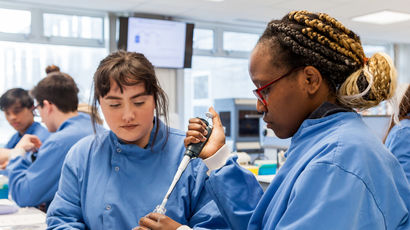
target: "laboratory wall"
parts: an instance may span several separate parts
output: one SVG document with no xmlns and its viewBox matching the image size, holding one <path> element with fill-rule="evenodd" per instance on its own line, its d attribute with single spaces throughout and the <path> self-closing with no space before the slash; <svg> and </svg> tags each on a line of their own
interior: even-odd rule
<svg viewBox="0 0 410 230">
<path fill-rule="evenodd" d="M 410 83 L 410 44 L 395 44 L 395 63 L 398 71 L 398 75 L 399 83 Z"/>
<path fill-rule="evenodd" d="M 183 116 L 179 116 L 179 114 L 183 114 L 184 107 L 183 106 L 183 100 L 181 103 L 181 99 L 185 96 L 183 96 L 183 89 L 184 85 L 183 80 L 183 75 L 180 70 L 174 69 L 166 69 L 156 68 L 155 70 L 159 81 L 160 85 L 163 89 L 167 95 L 169 104 L 168 123 L 172 128 L 182 129 L 186 129 L 184 123 Z"/>
</svg>

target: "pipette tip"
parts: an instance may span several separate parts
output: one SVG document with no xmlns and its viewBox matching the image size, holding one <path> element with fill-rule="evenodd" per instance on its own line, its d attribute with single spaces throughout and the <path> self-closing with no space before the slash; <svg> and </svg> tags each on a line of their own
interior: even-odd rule
<svg viewBox="0 0 410 230">
<path fill-rule="evenodd" d="M 165 207 L 161 205 L 157 205 L 153 212 L 156 213 L 163 214 L 164 215 L 166 211 Z"/>
</svg>

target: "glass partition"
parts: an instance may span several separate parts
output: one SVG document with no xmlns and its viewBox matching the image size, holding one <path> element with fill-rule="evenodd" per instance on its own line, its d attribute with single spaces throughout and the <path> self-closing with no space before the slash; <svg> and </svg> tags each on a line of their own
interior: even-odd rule
<svg viewBox="0 0 410 230">
<path fill-rule="evenodd" d="M 23 10 L 5 9 L 0 8 L 0 32 L 7 33 L 16 33 L 29 34 L 31 31 L 31 13 L 32 12 Z"/>
</svg>

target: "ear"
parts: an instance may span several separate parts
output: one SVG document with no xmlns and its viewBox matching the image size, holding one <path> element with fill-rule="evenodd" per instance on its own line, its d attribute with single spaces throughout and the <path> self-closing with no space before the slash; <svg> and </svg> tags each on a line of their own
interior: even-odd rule
<svg viewBox="0 0 410 230">
<path fill-rule="evenodd" d="M 47 100 L 43 100 L 43 108 L 46 110 L 47 114 L 51 113 L 53 110 L 53 104 L 51 103 Z"/>
<path fill-rule="evenodd" d="M 311 66 L 308 66 L 303 69 L 304 77 L 303 81 L 304 81 L 305 88 L 307 92 L 309 95 L 313 95 L 317 93 L 322 83 L 323 79 L 323 78 L 320 72 L 315 67 Z"/>
</svg>

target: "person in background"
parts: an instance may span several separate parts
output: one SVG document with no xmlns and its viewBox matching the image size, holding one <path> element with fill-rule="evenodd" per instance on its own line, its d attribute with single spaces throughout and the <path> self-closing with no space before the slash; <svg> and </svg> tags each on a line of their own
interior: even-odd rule
<svg viewBox="0 0 410 230">
<path fill-rule="evenodd" d="M 92 108 L 93 107 L 86 103 L 80 103 L 79 102 L 77 111 L 83 113 L 85 113 L 91 116 Z M 45 70 L 46 74 L 48 74 L 54 72 L 60 72 L 60 68 L 58 66 L 54 65 L 49 65 Z M 97 113 L 95 119 L 97 124 L 101 125 L 103 124 L 103 120 L 100 117 Z M 67 75 L 66 76 L 66 77 L 71 78 L 71 76 Z"/>
<path fill-rule="evenodd" d="M 43 143 L 50 134 L 44 126 L 39 123 L 34 121 L 34 116 L 33 112 L 34 108 L 34 103 L 33 99 L 29 95 L 28 91 L 21 88 L 14 88 L 10 89 L 3 94 L 0 99 L 0 108 L 4 113 L 7 120 L 12 127 L 17 131 L 11 138 L 4 147 L 5 148 L 0 148 L 0 168 L 4 169 L 6 166 L 10 157 L 11 148 L 12 150 L 20 140 L 24 134 L 31 134 L 37 136 Z"/>
<path fill-rule="evenodd" d="M 398 88 L 398 92 L 396 94 L 397 106 L 398 107 L 394 109 L 398 111 L 399 124 L 395 124 L 393 120 L 392 120 L 388 131 L 387 132 L 385 140 L 385 145 L 393 154 L 398 159 L 406 174 L 408 180 L 410 183 L 410 84 L 405 84 Z"/>
<path fill-rule="evenodd" d="M 101 61 L 94 75 L 94 98 L 93 117 L 94 121 L 97 114 L 97 106 L 99 106 L 110 129 L 95 136 L 90 136 L 82 140 L 71 149 L 64 163 L 58 190 L 48 210 L 47 217 L 48 229 L 72 228 L 81 229 L 131 229 L 138 225 L 138 220 L 153 210 L 160 204 L 172 181 L 179 164 L 183 157 L 185 132 L 167 127 L 168 113 L 168 104 L 166 94 L 160 86 L 153 67 L 143 54 L 123 51 L 118 51 L 109 55 Z M 168 217 L 164 217 L 164 221 L 170 225 L 170 229 L 192 227 L 210 229 L 222 229 L 228 226 L 204 187 L 207 169 L 199 158 L 190 163 L 170 197 L 166 207 Z M 159 119 L 160 114 L 164 117 L 165 123 Z"/>
<path fill-rule="evenodd" d="M 365 56 L 361 42 L 358 36 L 335 19 L 324 13 L 313 13 L 306 11 L 292 11 L 280 20 L 274 20 L 269 23 L 251 54 L 249 68 L 250 76 L 257 89 L 253 90 L 257 98 L 257 110 L 264 114 L 263 119 L 279 138 L 287 138 L 292 137 L 290 147 L 286 153 L 287 159 L 264 194 L 253 175 L 241 168 L 233 159 L 225 160 L 229 152 L 224 144 L 225 138 L 219 116 L 213 109 L 213 131 L 200 156 L 207 164 L 211 172 L 205 186 L 212 196 L 232 229 L 331 229 L 335 230 L 356 229 L 410 229 L 410 187 L 404 172 L 396 158 L 389 152 L 367 126 L 353 108 L 359 109 L 372 107 L 393 96 L 396 84 L 396 71 L 390 58 L 385 53 L 377 53 L 369 58 Z M 204 125 L 198 118 L 191 118 L 189 125 L 185 144 L 204 141 Z M 157 221 L 154 215 L 151 221 Z"/>
<path fill-rule="evenodd" d="M 93 130 L 90 116 L 86 114 L 77 112 L 78 102 L 78 89 L 76 83 L 68 74 L 57 71 L 51 72 L 34 87 L 31 92 L 38 104 L 36 107 L 43 122 L 52 133 L 44 143 L 41 143 L 36 136 L 25 134 L 13 150 L 15 158 L 10 161 L 7 167 L 9 171 L 9 186 L 12 198 L 19 206 L 37 206 L 44 203 L 46 208 L 53 198 L 57 189 L 63 162 L 68 151 L 77 141 L 86 136 L 93 134 Z M 28 150 L 37 149 L 37 159 L 33 162 L 28 161 L 24 156 Z"/>
</svg>

